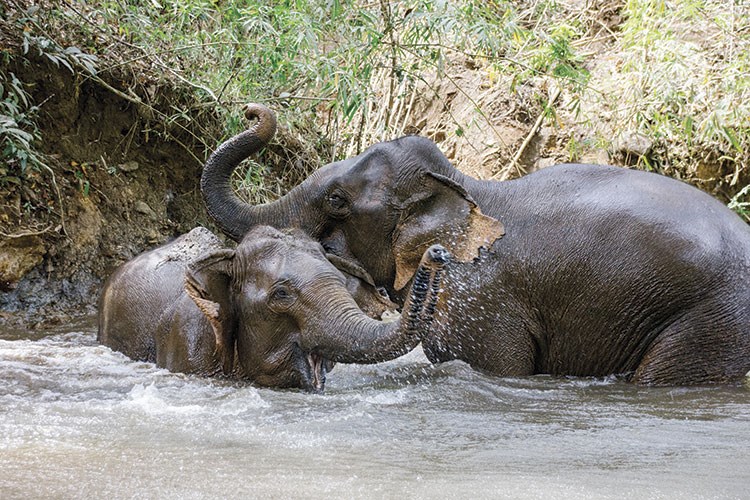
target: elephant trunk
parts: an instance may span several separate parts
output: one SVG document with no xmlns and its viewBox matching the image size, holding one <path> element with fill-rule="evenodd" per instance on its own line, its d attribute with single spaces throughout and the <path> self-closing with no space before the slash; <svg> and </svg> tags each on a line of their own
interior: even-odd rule
<svg viewBox="0 0 750 500">
<path fill-rule="evenodd" d="M 204 167 L 201 182 L 201 192 L 209 214 L 225 234 L 236 241 L 240 241 L 250 228 L 261 223 L 277 227 L 293 226 L 294 212 L 287 197 L 269 204 L 254 206 L 244 202 L 237 197 L 231 185 L 231 177 L 234 170 L 241 162 L 267 145 L 275 133 L 277 122 L 273 111 L 259 104 L 249 104 L 244 111 L 248 119 L 258 118 L 254 126 L 224 142 L 210 155 Z"/>
<path fill-rule="evenodd" d="M 356 307 L 349 307 L 339 312 L 333 325 L 312 325 L 302 342 L 303 349 L 317 353 L 332 361 L 344 363 L 375 363 L 394 359 L 412 350 L 419 343 L 431 324 L 438 296 L 443 268 L 450 258 L 450 254 L 441 245 L 433 245 L 425 253 L 419 266 L 401 315 L 395 322 L 384 322 L 371 319 Z"/>
</svg>

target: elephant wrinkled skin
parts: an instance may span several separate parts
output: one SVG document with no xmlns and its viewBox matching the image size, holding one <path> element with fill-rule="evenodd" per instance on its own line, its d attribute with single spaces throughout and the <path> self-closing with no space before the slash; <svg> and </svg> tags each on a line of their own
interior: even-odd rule
<svg viewBox="0 0 750 500">
<path fill-rule="evenodd" d="M 236 249 L 223 248 L 216 237 L 205 228 L 198 228 L 166 245 L 142 254 L 118 268 L 105 285 L 99 304 L 99 342 L 138 360 L 151 361 L 172 371 L 210 375 L 222 374 L 248 380 L 262 386 L 323 391 L 326 374 L 334 362 L 370 363 L 390 359 L 409 351 L 419 342 L 421 327 L 430 323 L 422 310 L 425 305 L 434 308 L 435 295 L 421 285 L 407 302 L 403 317 L 388 323 L 371 319 L 357 305 L 351 293 L 374 314 L 379 314 L 395 305 L 382 297 L 375 287 L 356 276 L 343 274 L 329 261 L 320 244 L 297 232 L 282 233 L 270 227 L 258 226 L 248 233 Z M 448 258 L 439 248 L 426 253 L 421 270 L 424 282 L 433 282 Z"/>
<path fill-rule="evenodd" d="M 394 296 L 403 298 L 425 247 L 440 242 L 458 259 L 446 266 L 443 290 L 436 306 L 436 321 L 422 344 L 432 362 L 460 359 L 494 374 L 513 376 L 541 373 L 587 376 L 619 374 L 636 383 L 652 385 L 683 385 L 737 381 L 750 371 L 750 227 L 717 200 L 685 183 L 652 173 L 598 165 L 557 165 L 510 182 L 481 181 L 466 176 L 453 167 L 431 140 L 412 136 L 373 145 L 359 156 L 324 166 L 276 202 L 258 206 L 243 204 L 227 187 L 227 180 L 239 161 L 255 151 L 259 141 L 248 147 L 231 138 L 210 157 L 204 169 L 202 188 L 209 212 L 227 234 L 237 239 L 255 224 L 298 227 L 330 251 L 360 264 Z M 247 114 L 260 116 L 259 125 L 274 121 L 271 112 L 256 104 Z"/>
</svg>

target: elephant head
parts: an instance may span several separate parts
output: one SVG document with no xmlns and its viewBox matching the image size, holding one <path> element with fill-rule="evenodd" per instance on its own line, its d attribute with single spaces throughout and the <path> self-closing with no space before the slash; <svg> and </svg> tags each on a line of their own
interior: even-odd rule
<svg viewBox="0 0 750 500">
<path fill-rule="evenodd" d="M 402 298 L 424 252 L 430 245 L 440 242 L 460 261 L 468 261 L 477 256 L 479 247 L 488 247 L 504 233 L 500 222 L 482 214 L 469 193 L 453 178 L 455 170 L 429 140 L 417 137 L 405 137 L 398 140 L 374 145 L 358 156 L 324 166 L 279 200 L 265 205 L 253 206 L 240 201 L 229 186 L 230 175 L 239 162 L 256 151 L 269 139 L 275 124 L 272 112 L 263 106 L 249 105 L 246 115 L 258 117 L 258 123 L 250 129 L 226 141 L 209 158 L 204 168 L 201 187 L 208 211 L 225 233 L 237 241 L 258 223 L 279 227 L 296 227 L 323 244 L 327 251 L 357 263 L 369 272 L 377 285 L 385 287 L 390 294 Z"/>
<path fill-rule="evenodd" d="M 422 330 L 429 325 L 436 298 L 440 272 L 449 254 L 437 246 L 426 253 L 416 280 L 400 318 L 392 322 L 383 322 L 368 317 L 358 306 L 348 290 L 345 277 L 327 258 L 321 245 L 297 231 L 280 232 L 268 226 L 259 226 L 250 230 L 236 249 L 220 249 L 208 253 L 188 265 L 185 282 L 187 292 L 211 325 L 215 337 L 216 353 L 225 372 L 232 371 L 263 386 L 302 388 L 315 391 L 323 390 L 326 374 L 334 362 L 371 363 L 392 359 L 409 351 L 420 341 Z"/>
</svg>

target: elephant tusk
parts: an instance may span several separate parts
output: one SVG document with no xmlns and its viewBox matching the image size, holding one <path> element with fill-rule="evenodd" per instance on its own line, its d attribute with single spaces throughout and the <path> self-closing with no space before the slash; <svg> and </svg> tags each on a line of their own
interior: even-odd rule
<svg viewBox="0 0 750 500">
<path fill-rule="evenodd" d="M 401 313 L 399 311 L 395 310 L 386 310 L 388 311 L 384 311 L 381 315 L 381 321 L 386 322 L 392 322 L 397 320 L 401 317 Z"/>
</svg>

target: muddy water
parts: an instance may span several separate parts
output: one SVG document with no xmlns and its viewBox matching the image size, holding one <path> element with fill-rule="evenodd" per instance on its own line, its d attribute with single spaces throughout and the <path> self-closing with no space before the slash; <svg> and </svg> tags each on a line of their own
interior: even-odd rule
<svg viewBox="0 0 750 500">
<path fill-rule="evenodd" d="M 485 376 L 458 362 L 432 367 L 420 352 L 377 366 L 337 366 L 330 375 L 325 396 L 275 391 L 168 373 L 150 364 L 135 362 L 96 344 L 93 324 L 85 323 L 50 333 L 0 331 L 0 498 L 425 498 L 748 498 L 750 487 L 750 382 L 736 387 L 641 389 L 613 380 L 558 379 L 547 377 L 501 379 Z"/>
</svg>

